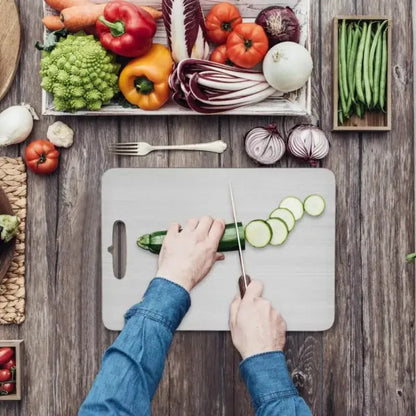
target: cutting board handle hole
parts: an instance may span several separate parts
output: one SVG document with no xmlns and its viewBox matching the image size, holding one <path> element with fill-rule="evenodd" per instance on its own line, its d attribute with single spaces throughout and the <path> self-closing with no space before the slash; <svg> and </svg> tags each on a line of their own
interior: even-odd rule
<svg viewBox="0 0 416 416">
<path fill-rule="evenodd" d="M 112 242 L 112 246 L 108 247 L 108 252 L 112 255 L 113 261 L 113 272 L 114 276 L 118 279 L 124 278 L 126 271 L 127 246 L 126 241 L 126 227 L 123 221 L 118 220 L 113 223 Z"/>
</svg>

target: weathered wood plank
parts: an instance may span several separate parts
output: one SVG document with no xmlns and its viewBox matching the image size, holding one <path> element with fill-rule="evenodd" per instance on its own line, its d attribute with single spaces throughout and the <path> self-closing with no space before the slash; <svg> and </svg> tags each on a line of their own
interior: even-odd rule
<svg viewBox="0 0 416 416">
<path fill-rule="evenodd" d="M 363 299 L 364 397 L 363 414 L 388 414 L 409 415 L 415 413 L 415 332 L 414 328 L 415 310 L 415 278 L 414 267 L 405 263 L 404 256 L 414 246 L 414 160 L 413 143 L 414 131 L 413 118 L 414 104 L 412 86 L 413 77 L 412 40 L 411 0 L 395 3 L 383 2 L 382 6 L 363 1 L 363 13 L 368 14 L 385 14 L 393 17 L 393 45 L 401 45 L 392 49 L 392 63 L 393 131 L 387 134 L 363 134 L 362 152 L 361 215 L 363 219 L 361 229 L 363 279 L 362 284 Z"/>
<path fill-rule="evenodd" d="M 328 416 L 347 414 L 362 414 L 363 403 L 362 336 L 362 325 L 360 317 L 362 316 L 361 276 L 360 213 L 360 136 L 356 133 L 331 133 L 332 119 L 332 19 L 335 14 L 353 14 L 357 13 L 354 3 L 342 0 L 331 2 L 331 8 L 321 1 L 321 51 L 322 55 L 321 78 L 321 115 L 322 127 L 328 134 L 331 145 L 330 155 L 323 165 L 333 170 L 337 181 L 337 196 L 336 287 L 336 316 L 333 328 L 323 335 L 323 414 Z"/>
</svg>

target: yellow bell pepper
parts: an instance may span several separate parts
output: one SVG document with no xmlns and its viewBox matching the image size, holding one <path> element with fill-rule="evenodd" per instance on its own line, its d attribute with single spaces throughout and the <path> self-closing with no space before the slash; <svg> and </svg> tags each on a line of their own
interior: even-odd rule
<svg viewBox="0 0 416 416">
<path fill-rule="evenodd" d="M 119 78 L 119 86 L 120 90 L 124 96 L 131 104 L 139 106 L 142 110 L 155 110 L 163 106 L 168 99 L 170 94 L 168 82 L 169 76 L 173 69 L 173 61 L 169 49 L 161 44 L 154 44 L 149 52 L 144 56 L 134 59 L 128 63 L 122 71 Z"/>
</svg>

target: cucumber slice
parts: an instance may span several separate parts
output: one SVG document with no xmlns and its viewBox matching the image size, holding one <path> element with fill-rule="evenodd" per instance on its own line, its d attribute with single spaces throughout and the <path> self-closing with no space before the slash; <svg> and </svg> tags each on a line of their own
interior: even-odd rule
<svg viewBox="0 0 416 416">
<path fill-rule="evenodd" d="M 324 212 L 326 205 L 325 201 L 322 196 L 316 194 L 312 194 L 307 197 L 304 201 L 304 208 L 305 212 L 311 216 L 315 216 L 313 217 L 319 216 Z"/>
<path fill-rule="evenodd" d="M 277 246 L 283 244 L 286 240 L 289 234 L 289 231 L 284 221 L 278 218 L 269 218 L 269 219 L 265 221 L 269 224 L 272 230 L 272 238 L 270 242 L 270 246 L 271 245 Z"/>
<path fill-rule="evenodd" d="M 286 208 L 277 208 L 271 213 L 269 217 L 272 218 L 277 218 L 285 222 L 289 232 L 293 230 L 296 221 L 294 216 L 292 212 Z"/>
<path fill-rule="evenodd" d="M 273 234 L 272 229 L 266 221 L 262 220 L 252 220 L 245 228 L 245 238 L 248 243 L 254 247 L 258 248 L 262 248 L 266 246 L 270 243 Z"/>
<path fill-rule="evenodd" d="M 303 216 L 304 212 L 304 209 L 302 201 L 299 198 L 291 196 L 290 197 L 284 198 L 281 202 L 279 206 L 279 208 L 285 208 L 292 212 L 293 216 L 294 216 L 296 221 L 300 220 Z"/>
</svg>

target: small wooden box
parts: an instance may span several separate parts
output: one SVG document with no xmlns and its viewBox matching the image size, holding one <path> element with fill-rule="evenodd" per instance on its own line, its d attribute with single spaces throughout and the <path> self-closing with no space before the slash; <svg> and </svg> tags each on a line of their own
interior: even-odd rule
<svg viewBox="0 0 416 416">
<path fill-rule="evenodd" d="M 16 384 L 15 393 L 10 394 L 6 395 L 0 395 L 0 400 L 21 400 L 21 383 L 22 361 L 22 353 L 23 345 L 22 347 L 23 340 L 2 340 L 0 343 L 0 347 L 8 347 L 13 348 L 15 352 L 16 370 L 15 374 Z"/>
<path fill-rule="evenodd" d="M 343 16 L 336 16 L 333 20 L 333 131 L 391 131 L 391 42 L 392 44 L 391 29 L 392 21 L 389 17 L 383 16 L 357 15 L 347 15 Z M 368 21 L 387 20 L 387 75 L 386 84 L 387 88 L 386 95 L 386 112 L 380 111 L 365 112 L 362 119 L 355 115 L 348 119 L 344 120 L 344 124 L 339 124 L 338 113 L 338 101 L 339 97 L 338 82 L 338 29 L 340 21 L 345 20 L 350 21 L 359 21 L 363 20 Z"/>
</svg>

